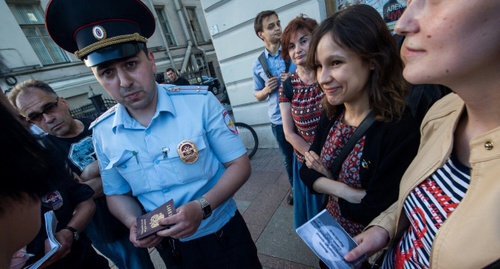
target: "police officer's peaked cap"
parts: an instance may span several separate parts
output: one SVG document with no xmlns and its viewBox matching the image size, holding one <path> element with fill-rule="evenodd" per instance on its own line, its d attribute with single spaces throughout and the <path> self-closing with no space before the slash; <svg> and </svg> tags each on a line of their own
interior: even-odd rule
<svg viewBox="0 0 500 269">
<path fill-rule="evenodd" d="M 147 40 L 155 31 L 155 20 L 150 10 L 139 0 L 51 0 L 47 5 L 45 17 L 47 30 L 55 43 L 65 50 L 72 53 L 90 67 L 112 60 L 134 56 L 144 47 Z"/>
</svg>

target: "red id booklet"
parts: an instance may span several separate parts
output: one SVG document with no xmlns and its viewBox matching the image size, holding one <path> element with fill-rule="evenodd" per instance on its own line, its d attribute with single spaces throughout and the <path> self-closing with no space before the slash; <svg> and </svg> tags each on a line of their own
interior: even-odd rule
<svg viewBox="0 0 500 269">
<path fill-rule="evenodd" d="M 136 239 L 139 240 L 144 238 L 159 231 L 165 229 L 170 227 L 168 226 L 161 225 L 157 222 L 161 219 L 174 215 L 176 212 L 174 204 L 173 199 L 171 199 L 163 205 L 152 211 L 137 218 L 137 235 Z"/>
</svg>

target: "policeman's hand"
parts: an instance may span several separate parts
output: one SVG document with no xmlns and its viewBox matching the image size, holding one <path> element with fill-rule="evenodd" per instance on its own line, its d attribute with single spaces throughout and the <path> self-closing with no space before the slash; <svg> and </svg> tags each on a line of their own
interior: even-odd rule
<svg viewBox="0 0 500 269">
<path fill-rule="evenodd" d="M 278 89 L 278 78 L 276 77 L 272 77 L 268 79 L 265 84 L 266 85 L 265 87 L 268 93 L 269 94 L 270 94 L 276 90 Z"/>
<path fill-rule="evenodd" d="M 158 232 L 157 235 L 165 237 L 180 238 L 184 238 L 193 235 L 197 230 L 201 223 L 203 214 L 200 204 L 196 201 L 192 201 L 186 204 L 185 204 L 177 209 L 177 213 L 172 216 L 159 220 L 159 224 L 164 225 L 173 225 L 168 229 L 166 229 Z"/>
<path fill-rule="evenodd" d="M 66 229 L 62 229 L 54 234 L 54 235 L 56 239 L 61 245 L 61 247 L 45 262 L 44 262 L 40 268 L 43 268 L 63 258 L 69 254 L 71 250 L 71 247 L 73 243 L 73 234 L 70 230 Z M 46 239 L 45 242 L 45 253 L 47 253 L 51 248 L 50 243 L 48 239 Z"/>
<path fill-rule="evenodd" d="M 311 169 L 313 169 L 322 174 L 326 177 L 331 179 L 332 177 L 331 172 L 324 166 L 322 161 L 319 155 L 313 151 L 306 151 L 304 155 L 306 163 L 306 166 Z"/>
<path fill-rule="evenodd" d="M 346 254 L 344 257 L 348 262 L 351 262 L 362 256 L 363 254 L 367 254 L 368 257 L 379 251 L 386 246 L 389 241 L 389 234 L 386 230 L 381 227 L 377 226 L 373 226 L 364 232 L 354 237 L 354 239 L 359 245 L 355 248 Z"/>
<path fill-rule="evenodd" d="M 135 247 L 145 248 L 149 248 L 154 247 L 158 244 L 163 240 L 163 238 L 154 234 L 151 235 L 140 240 L 136 240 L 137 234 L 137 223 L 134 219 L 130 226 L 130 230 L 129 239 Z"/>
</svg>

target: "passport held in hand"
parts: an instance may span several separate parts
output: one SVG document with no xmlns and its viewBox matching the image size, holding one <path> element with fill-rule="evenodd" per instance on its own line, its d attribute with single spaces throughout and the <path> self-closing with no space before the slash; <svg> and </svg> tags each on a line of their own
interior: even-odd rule
<svg viewBox="0 0 500 269">
<path fill-rule="evenodd" d="M 170 227 L 168 226 L 161 225 L 157 222 L 161 219 L 174 215 L 176 212 L 174 204 L 173 199 L 171 199 L 163 205 L 152 211 L 137 218 L 137 232 L 136 239 L 139 240 L 144 238 L 159 231 L 165 229 Z"/>
</svg>

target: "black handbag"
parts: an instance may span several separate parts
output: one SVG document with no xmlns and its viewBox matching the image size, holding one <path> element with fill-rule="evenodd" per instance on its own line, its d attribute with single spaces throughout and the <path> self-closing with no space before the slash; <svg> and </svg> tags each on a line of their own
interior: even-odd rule
<svg viewBox="0 0 500 269">
<path fill-rule="evenodd" d="M 375 117 L 371 111 L 363 120 L 354 132 L 345 145 L 337 157 L 333 162 L 330 170 L 334 179 L 336 178 L 340 170 L 342 164 L 354 147 L 359 140 L 364 134 L 369 127 L 375 122 Z M 329 195 L 325 193 L 322 199 L 323 208 L 327 208 L 326 207 L 328 200 Z"/>
</svg>

